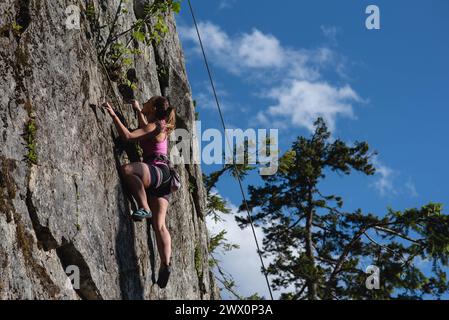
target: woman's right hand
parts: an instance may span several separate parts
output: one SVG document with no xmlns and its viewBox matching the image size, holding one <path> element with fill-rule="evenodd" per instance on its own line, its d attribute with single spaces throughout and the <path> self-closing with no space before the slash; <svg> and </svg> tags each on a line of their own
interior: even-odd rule
<svg viewBox="0 0 449 320">
<path fill-rule="evenodd" d="M 108 102 L 104 102 L 102 105 L 102 107 L 106 109 L 106 110 L 113 119 L 116 115 L 112 107 Z"/>
</svg>

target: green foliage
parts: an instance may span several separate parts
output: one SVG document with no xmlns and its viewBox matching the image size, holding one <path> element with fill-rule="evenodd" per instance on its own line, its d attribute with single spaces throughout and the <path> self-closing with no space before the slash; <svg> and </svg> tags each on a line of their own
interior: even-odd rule
<svg viewBox="0 0 449 320">
<path fill-rule="evenodd" d="M 134 90 L 138 89 L 137 88 L 136 84 L 127 79 L 126 78 L 125 82 L 127 86 Z"/>
<path fill-rule="evenodd" d="M 26 160 L 29 164 L 37 164 L 38 158 L 37 159 L 36 145 L 35 141 L 36 137 L 37 128 L 34 116 L 30 114 L 29 117 L 30 117 L 28 121 L 25 125 L 25 129 L 24 138 L 26 143 L 27 153 L 25 156 Z"/>
<path fill-rule="evenodd" d="M 366 142 L 356 142 L 352 147 L 339 140 L 332 141 L 324 121 L 319 118 L 315 124 L 315 132 L 310 138 L 298 137 L 290 149 L 279 159 L 279 170 L 275 175 L 263 177 L 264 185 L 248 187 L 250 196 L 248 203 L 251 209 L 257 208 L 257 213 L 252 216 L 253 221 L 264 225 L 263 253 L 273 259 L 267 270 L 272 277 L 272 284 L 275 290 L 290 288 L 295 288 L 281 295 L 281 299 L 393 299 L 406 298 L 419 299 L 429 295 L 438 299 L 449 290 L 446 274 L 449 256 L 449 216 L 442 213 L 442 205 L 431 203 L 421 208 L 399 211 L 390 210 L 383 216 L 363 213 L 360 209 L 353 212 L 343 211 L 343 198 L 335 194 L 324 195 L 319 188 L 326 176 L 334 172 L 344 176 L 357 171 L 369 176 L 376 172 L 370 160 L 373 154 Z M 368 290 L 364 284 L 368 276 L 364 269 L 368 264 L 380 267 L 381 285 L 380 290 Z M 425 272 L 415 259 L 431 263 L 433 272 Z M 238 221 L 243 228 L 249 224 L 248 218 L 239 217 Z"/>
<path fill-rule="evenodd" d="M 171 10 L 177 14 L 179 14 L 181 10 L 181 5 L 180 1 L 172 1 L 171 8 Z"/>
<path fill-rule="evenodd" d="M 87 5 L 85 13 L 87 18 L 90 20 L 90 19 L 94 19 L 95 17 L 95 5 L 94 7 L 93 3 L 91 3 Z"/>
<path fill-rule="evenodd" d="M 157 69 L 157 73 L 159 78 L 166 78 L 168 76 L 168 72 L 166 68 L 164 66 L 158 65 Z"/>
<path fill-rule="evenodd" d="M 164 14 L 167 14 L 171 12 L 175 12 L 178 15 L 181 9 L 181 1 L 177 0 L 155 0 L 154 2 L 150 4 L 146 4 L 144 8 L 144 12 L 146 16 L 152 16 Z"/>
<path fill-rule="evenodd" d="M 145 40 L 145 33 L 139 30 L 137 30 L 132 33 L 133 38 L 137 41 L 140 42 L 146 41 Z"/>
<path fill-rule="evenodd" d="M 168 27 L 165 23 L 165 20 L 163 16 L 158 16 L 156 20 L 156 22 L 153 26 L 153 29 L 151 33 L 151 39 L 156 41 L 156 43 L 159 43 L 161 40 L 163 35 L 169 31 Z"/>
<path fill-rule="evenodd" d="M 196 185 L 193 181 L 189 181 L 189 183 L 188 187 L 189 193 L 195 193 L 195 192 L 197 188 L 196 189 Z"/>
<path fill-rule="evenodd" d="M 245 298 L 245 300 L 266 300 L 257 293 L 254 293 L 254 294 Z"/>
<path fill-rule="evenodd" d="M 121 0 L 118 5 L 114 16 L 106 19 L 107 25 L 100 25 L 100 13 L 96 9 L 93 0 L 88 0 L 86 5 L 85 14 L 90 24 L 93 33 L 99 59 L 105 65 L 107 70 L 120 70 L 120 77 L 110 74 L 111 79 L 115 81 L 125 82 L 126 78 L 125 73 L 126 68 L 133 64 L 133 56 L 142 53 L 138 49 L 129 49 L 133 41 L 146 45 L 150 45 L 152 41 L 159 43 L 169 29 L 166 23 L 166 17 L 172 12 L 179 13 L 181 6 L 180 1 L 168 0 L 157 0 L 145 6 L 144 10 L 145 16 L 141 19 L 136 20 L 130 28 L 123 30 L 123 26 L 120 23 L 122 16 L 130 14 L 129 10 L 121 6 L 128 1 Z M 108 36 L 104 39 L 102 29 L 106 29 L 109 31 Z"/>
<path fill-rule="evenodd" d="M 203 272 L 202 269 L 203 271 L 202 265 L 203 257 L 202 253 L 201 248 L 199 245 L 195 246 L 194 259 L 195 268 L 198 276 L 200 278 Z"/>
<path fill-rule="evenodd" d="M 219 248 L 223 249 L 226 252 L 230 251 L 234 249 L 238 249 L 240 245 L 229 243 L 225 237 L 225 236 L 227 232 L 226 230 L 221 230 L 218 234 L 211 236 L 209 246 L 209 252 L 214 252 Z"/>
<path fill-rule="evenodd" d="M 216 271 L 215 276 L 216 280 L 221 283 L 224 289 L 237 299 L 244 299 L 235 289 L 235 282 L 232 276 L 223 269 L 220 264 L 220 261 L 215 258 L 214 254 L 221 249 L 223 254 L 239 247 L 238 245 L 229 242 L 226 237 L 227 230 L 221 230 L 218 234 L 212 235 L 209 241 L 209 253 L 210 257 L 209 262 L 209 267 L 215 267 Z M 207 195 L 207 202 L 206 215 L 211 216 L 214 222 L 216 223 L 222 220 L 220 216 L 222 214 L 228 214 L 232 212 L 227 206 L 226 202 L 219 194 L 212 192 L 212 190 L 222 173 L 213 173 L 212 177 L 203 175 L 203 180 L 205 184 Z"/>
<path fill-rule="evenodd" d="M 226 202 L 222 197 L 217 194 L 212 193 L 208 191 L 207 200 L 206 216 L 211 216 L 214 222 L 218 222 L 221 221 L 220 214 L 227 214 L 231 212 L 231 210 L 227 207 L 227 203 Z"/>
<path fill-rule="evenodd" d="M 11 29 L 16 33 L 20 33 L 22 31 L 23 27 L 19 24 L 15 22 L 14 21 L 11 25 Z"/>
</svg>

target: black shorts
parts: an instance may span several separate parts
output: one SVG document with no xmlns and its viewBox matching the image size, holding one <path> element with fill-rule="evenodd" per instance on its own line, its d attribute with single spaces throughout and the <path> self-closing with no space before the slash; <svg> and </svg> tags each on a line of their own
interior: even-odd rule
<svg viewBox="0 0 449 320">
<path fill-rule="evenodd" d="M 158 197 L 162 197 L 169 201 L 170 197 L 171 190 L 170 175 L 170 170 L 168 165 L 160 163 L 156 164 L 152 164 L 146 163 L 148 165 L 151 179 L 150 186 L 148 190 L 149 195 Z"/>
</svg>

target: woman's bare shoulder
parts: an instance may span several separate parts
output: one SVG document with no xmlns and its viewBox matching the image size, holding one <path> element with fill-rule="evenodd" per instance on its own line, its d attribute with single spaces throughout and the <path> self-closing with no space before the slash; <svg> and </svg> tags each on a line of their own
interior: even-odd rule
<svg viewBox="0 0 449 320">
<path fill-rule="evenodd" d="M 145 128 L 144 126 L 145 131 L 152 132 L 156 130 L 157 128 L 157 124 L 154 122 L 148 122 L 145 126 Z"/>
</svg>

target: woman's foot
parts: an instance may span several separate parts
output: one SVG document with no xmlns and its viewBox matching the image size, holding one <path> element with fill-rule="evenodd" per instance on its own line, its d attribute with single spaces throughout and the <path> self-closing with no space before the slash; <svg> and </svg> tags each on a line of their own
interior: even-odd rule
<svg viewBox="0 0 449 320">
<path fill-rule="evenodd" d="M 152 218 L 152 214 L 150 210 L 146 210 L 142 208 L 141 208 L 134 212 L 133 212 L 131 216 L 134 221 L 141 221 L 145 219 L 150 219 Z"/>
<path fill-rule="evenodd" d="M 159 271 L 158 281 L 157 282 L 160 288 L 165 288 L 167 285 L 170 275 L 172 271 L 172 267 L 170 263 L 169 265 L 162 265 Z"/>
</svg>

